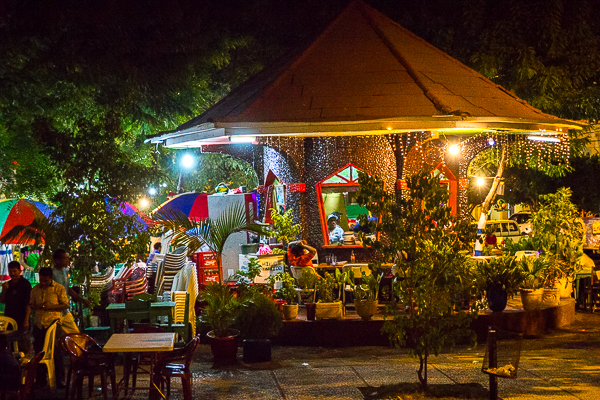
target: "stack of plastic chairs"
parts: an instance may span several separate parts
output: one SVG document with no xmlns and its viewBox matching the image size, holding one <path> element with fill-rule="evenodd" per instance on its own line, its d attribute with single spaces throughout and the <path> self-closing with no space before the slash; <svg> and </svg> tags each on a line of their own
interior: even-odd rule
<svg viewBox="0 0 600 400">
<path fill-rule="evenodd" d="M 147 292 L 148 285 L 146 277 L 146 267 L 136 267 L 132 269 L 132 272 L 127 281 L 125 281 L 126 300 L 131 301 L 134 295 L 145 293 Z"/>
<path fill-rule="evenodd" d="M 155 286 L 159 265 L 163 264 L 165 255 L 161 254 L 156 254 L 153 258 L 152 262 L 147 264 L 146 275 L 148 282 L 148 293 L 154 293 Z"/>
<path fill-rule="evenodd" d="M 177 324 L 186 323 L 189 321 L 186 321 L 187 303 L 189 294 L 184 291 L 175 291 L 171 293 L 171 301 L 174 301 L 176 303 L 174 311 L 174 318 L 173 322 Z"/>
<path fill-rule="evenodd" d="M 186 264 L 186 258 L 187 248 L 184 247 L 176 249 L 173 253 L 168 253 L 165 257 L 164 263 L 162 264 L 163 268 L 159 265 L 156 277 L 155 289 L 154 294 L 159 295 L 166 291 L 170 291 L 172 286 L 173 280 L 175 276 Z"/>
<path fill-rule="evenodd" d="M 175 291 L 171 293 L 171 301 L 176 303 L 174 311 L 173 325 L 172 325 L 171 329 L 182 337 L 186 343 L 189 339 L 190 330 L 189 303 L 190 294 L 184 291 Z M 160 325 L 167 328 L 166 324 Z"/>
<path fill-rule="evenodd" d="M 92 275 L 90 282 L 90 291 L 100 292 L 101 303 L 108 302 L 108 298 L 109 294 L 112 289 L 112 281 L 114 277 L 115 271 L 114 267 L 108 267 L 104 273 L 105 274 Z"/>
<path fill-rule="evenodd" d="M 133 271 L 132 266 L 123 266 L 119 271 L 115 278 L 112 281 L 112 286 L 111 291 L 109 294 L 109 303 L 124 303 L 126 299 L 126 282 Z"/>
</svg>

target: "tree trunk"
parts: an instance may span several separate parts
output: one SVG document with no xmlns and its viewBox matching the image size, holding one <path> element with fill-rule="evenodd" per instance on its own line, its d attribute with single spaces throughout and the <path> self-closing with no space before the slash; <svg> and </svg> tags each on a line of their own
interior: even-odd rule
<svg viewBox="0 0 600 400">
<path fill-rule="evenodd" d="M 427 361 L 428 355 L 427 353 L 423 356 L 419 356 L 420 362 L 420 367 L 418 371 L 418 377 L 422 387 L 423 391 L 427 391 Z"/>
<path fill-rule="evenodd" d="M 508 144 L 502 145 L 501 159 L 499 163 L 497 173 L 494 179 L 491 187 L 482 205 L 481 214 L 485 215 L 486 222 L 488 213 L 491 207 L 492 202 L 496 194 L 497 189 L 503 175 L 508 156 Z"/>
</svg>

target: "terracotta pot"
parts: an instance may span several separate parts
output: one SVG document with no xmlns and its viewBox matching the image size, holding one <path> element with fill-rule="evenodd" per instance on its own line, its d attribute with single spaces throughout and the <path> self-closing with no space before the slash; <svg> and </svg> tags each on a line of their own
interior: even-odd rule
<svg viewBox="0 0 600 400">
<path fill-rule="evenodd" d="M 531 289 L 520 289 L 521 297 L 524 310 L 528 311 L 532 310 L 536 310 L 541 308 L 543 304 L 543 295 L 544 289 L 539 289 L 535 290 Z"/>
<path fill-rule="evenodd" d="M 552 289 L 545 288 L 544 290 L 543 297 L 543 305 L 546 306 L 552 306 L 550 307 L 558 306 L 560 302 L 560 289 L 556 288 Z"/>
<path fill-rule="evenodd" d="M 355 300 L 354 303 L 357 314 L 361 317 L 361 319 L 366 321 L 370 320 L 373 315 L 377 312 L 378 300 L 372 301 L 363 301 Z"/>
<path fill-rule="evenodd" d="M 283 306 L 283 313 L 285 320 L 295 320 L 298 314 L 298 304 L 294 304 L 290 305 L 286 304 L 284 305 Z"/>
<path fill-rule="evenodd" d="M 238 330 L 230 329 L 227 336 L 223 337 L 216 337 L 213 330 L 207 333 L 210 342 L 213 359 L 215 365 L 227 365 L 236 363 L 238 344 L 238 337 L 240 333 Z"/>
</svg>

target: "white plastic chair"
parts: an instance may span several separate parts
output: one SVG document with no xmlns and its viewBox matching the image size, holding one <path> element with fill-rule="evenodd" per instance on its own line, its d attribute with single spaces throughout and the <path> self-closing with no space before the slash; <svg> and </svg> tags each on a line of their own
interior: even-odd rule
<svg viewBox="0 0 600 400">
<path fill-rule="evenodd" d="M 15 320 L 9 317 L 4 316 L 0 316 L 0 325 L 5 327 L 5 329 L 6 333 L 10 333 L 18 330 L 18 325 Z M 15 354 L 19 354 L 18 346 L 17 341 L 13 341 L 13 353 Z M 8 325 L 11 325 L 12 329 L 8 329 Z"/>
<path fill-rule="evenodd" d="M 47 369 L 48 377 L 48 382 L 51 390 L 55 390 L 56 386 L 55 370 L 54 361 L 54 352 L 55 340 L 57 325 L 59 320 L 57 319 L 47 329 L 45 337 L 43 350 L 45 354 L 41 361 L 40 359 L 40 364 L 45 364 Z"/>
<path fill-rule="evenodd" d="M 298 298 L 299 305 L 302 301 L 302 296 L 304 295 L 311 294 L 313 304 L 315 301 L 316 295 L 316 291 L 313 289 L 301 289 L 297 288 L 296 290 Z M 316 275 L 316 271 L 310 267 L 299 267 L 291 266 L 290 268 L 293 277 L 299 281 L 300 281 L 302 276 L 302 272 L 304 268 L 310 268 L 309 272 L 310 271 Z"/>
</svg>

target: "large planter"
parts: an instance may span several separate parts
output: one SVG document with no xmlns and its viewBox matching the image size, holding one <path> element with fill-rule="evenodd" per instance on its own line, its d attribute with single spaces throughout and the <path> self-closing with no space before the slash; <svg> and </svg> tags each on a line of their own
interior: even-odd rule
<svg viewBox="0 0 600 400">
<path fill-rule="evenodd" d="M 284 304 L 283 307 L 283 313 L 285 320 L 295 320 L 298 314 L 298 304 L 291 304 L 293 305 Z"/>
<path fill-rule="evenodd" d="M 243 360 L 245 363 L 249 363 L 266 362 L 271 361 L 271 341 L 268 339 L 245 339 L 243 342 Z"/>
<path fill-rule="evenodd" d="M 537 290 L 529 289 L 521 289 L 520 291 L 523 308 L 527 311 L 540 309 L 543 304 L 543 295 L 544 289 L 535 289 Z"/>
<path fill-rule="evenodd" d="M 216 337 L 213 330 L 207 333 L 210 342 L 213 359 L 215 365 L 227 365 L 236 363 L 237 359 L 238 339 L 240 332 L 234 329 L 230 329 L 227 336 L 223 337 Z"/>
<path fill-rule="evenodd" d="M 361 318 L 361 319 L 366 321 L 370 320 L 373 315 L 377 312 L 378 300 L 372 301 L 365 301 L 355 300 L 354 303 L 356 312 Z"/>
<path fill-rule="evenodd" d="M 341 320 L 343 313 L 342 307 L 343 308 L 341 300 L 337 302 L 326 303 L 320 302 L 316 304 L 316 313 L 315 318 L 317 321 L 323 319 L 334 319 Z"/>
<path fill-rule="evenodd" d="M 558 288 L 548 289 L 550 288 L 546 288 L 544 289 L 543 298 L 543 305 L 551 307 L 558 306 L 560 302 L 560 289 Z"/>
<path fill-rule="evenodd" d="M 487 298 L 489 308 L 494 312 L 502 312 L 506 308 L 508 296 L 507 292 L 503 289 L 501 285 L 493 284 L 488 284 L 486 292 L 486 300 Z"/>
<path fill-rule="evenodd" d="M 573 287 L 573 282 L 571 279 L 567 278 L 561 278 L 563 279 L 559 279 L 557 285 L 556 283 L 556 288 L 560 288 L 560 298 L 568 298 L 572 297 Z"/>
</svg>

